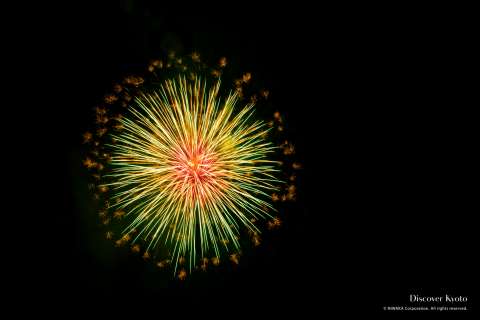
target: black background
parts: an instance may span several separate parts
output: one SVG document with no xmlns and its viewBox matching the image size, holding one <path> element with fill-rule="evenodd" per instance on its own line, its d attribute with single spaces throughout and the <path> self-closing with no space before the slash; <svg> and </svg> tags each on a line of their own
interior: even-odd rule
<svg viewBox="0 0 480 320">
<path fill-rule="evenodd" d="M 309 25 L 284 26 L 244 30 L 249 18 L 237 19 L 237 32 L 230 27 L 215 27 L 212 32 L 197 32 L 185 27 L 182 32 L 168 32 L 171 26 L 183 26 L 176 16 L 162 8 L 125 1 L 120 3 L 73 7 L 59 13 L 41 33 L 34 46 L 39 50 L 40 69 L 31 81 L 41 86 L 41 102 L 32 107 L 32 113 L 44 122 L 36 133 L 50 142 L 47 147 L 41 138 L 32 146 L 42 158 L 43 181 L 34 187 L 41 199 L 53 199 L 52 204 L 43 202 L 40 234 L 34 241 L 36 257 L 30 259 L 25 272 L 34 275 L 19 295 L 31 297 L 46 309 L 63 307 L 80 312 L 101 308 L 107 313 L 145 312 L 160 316 L 190 314 L 210 317 L 257 313 L 267 316 L 293 310 L 301 319 L 312 313 L 343 311 L 380 311 L 384 305 L 407 305 L 409 294 L 433 295 L 454 294 L 471 296 L 473 261 L 472 201 L 474 194 L 472 103 L 468 98 L 469 86 L 465 41 L 453 30 L 429 23 L 412 26 L 410 19 L 343 19 L 342 15 L 320 21 L 308 16 Z M 162 282 L 138 259 L 98 258 L 101 236 L 95 236 L 94 214 L 88 207 L 89 200 L 81 162 L 81 135 L 92 124 L 92 106 L 101 99 L 113 82 L 129 72 L 143 67 L 151 59 L 171 48 L 187 54 L 197 49 L 204 56 L 225 56 L 267 83 L 279 110 L 286 114 L 303 168 L 299 200 L 290 214 L 290 221 L 276 238 L 277 245 L 255 263 L 237 271 L 214 273 L 194 282 Z"/>
</svg>

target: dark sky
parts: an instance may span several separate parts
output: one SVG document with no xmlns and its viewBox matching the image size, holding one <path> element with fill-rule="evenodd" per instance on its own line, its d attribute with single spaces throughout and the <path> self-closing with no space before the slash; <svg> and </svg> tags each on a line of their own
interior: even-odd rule
<svg viewBox="0 0 480 320">
<path fill-rule="evenodd" d="M 44 133 L 52 142 L 50 155 L 58 164 L 47 166 L 53 183 L 42 188 L 46 195 L 54 193 L 58 201 L 49 211 L 45 245 L 56 249 L 41 252 L 40 284 L 26 290 L 34 296 L 39 289 L 45 298 L 72 308 L 86 310 L 94 306 L 118 312 L 145 308 L 154 315 L 189 312 L 214 316 L 238 312 L 248 314 L 258 309 L 264 314 L 294 311 L 303 314 L 344 309 L 374 311 L 385 305 L 404 304 L 412 293 L 439 295 L 447 293 L 469 295 L 473 243 L 471 219 L 473 191 L 469 185 L 472 129 L 463 86 L 457 80 L 461 52 L 448 30 L 438 30 L 428 25 L 420 29 L 385 21 L 343 24 L 334 19 L 292 28 L 253 29 L 217 27 L 215 32 L 165 31 L 178 23 L 173 15 L 160 8 L 139 5 L 133 1 L 124 1 L 116 5 L 70 8 L 44 31 L 49 35 L 39 45 L 43 61 L 35 80 L 45 85 L 42 115 L 49 123 Z M 291 223 L 276 240 L 278 245 L 255 264 L 241 270 L 211 275 L 194 283 L 183 284 L 163 282 L 146 267 L 132 259 L 99 256 L 101 244 L 95 243 L 94 227 L 87 217 L 89 203 L 80 201 L 86 195 L 80 162 L 81 135 L 90 125 L 92 108 L 116 78 L 141 68 L 151 59 L 172 48 L 185 54 L 197 49 L 204 56 L 226 56 L 243 70 L 249 70 L 267 84 L 278 107 L 288 118 L 300 158 L 304 166 L 300 198 L 293 210 Z"/>
</svg>

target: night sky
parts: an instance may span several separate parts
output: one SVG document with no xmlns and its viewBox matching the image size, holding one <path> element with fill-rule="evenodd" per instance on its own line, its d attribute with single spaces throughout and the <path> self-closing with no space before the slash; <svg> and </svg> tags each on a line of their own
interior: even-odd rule
<svg viewBox="0 0 480 320">
<path fill-rule="evenodd" d="M 386 22 L 344 25 L 334 19 L 292 29 L 287 27 L 236 31 L 229 27 L 216 27 L 214 32 L 168 31 L 176 17 L 161 8 L 140 6 L 133 1 L 123 1 L 115 5 L 69 8 L 45 33 L 50 35 L 38 44 L 43 61 L 35 82 L 45 84 L 42 115 L 47 121 L 42 133 L 52 142 L 48 152 L 46 185 L 39 187 L 45 198 L 55 196 L 55 204 L 46 209 L 48 222 L 39 247 L 43 248 L 36 259 L 39 283 L 23 288 L 26 295 L 52 302 L 42 306 L 63 305 L 73 312 L 101 308 L 107 313 L 144 312 L 159 316 L 189 314 L 214 318 L 238 313 L 247 315 L 257 312 L 264 315 L 295 311 L 299 319 L 311 314 L 338 310 L 379 311 L 383 306 L 407 303 L 409 293 L 470 295 L 473 240 L 470 203 L 473 197 L 470 181 L 472 154 L 470 116 L 463 108 L 471 104 L 463 98 L 464 87 L 455 79 L 459 61 L 444 40 L 450 34 L 427 26 L 422 32 L 394 24 L 386 28 Z M 137 257 L 122 254 L 103 240 L 90 200 L 82 160 L 81 134 L 90 128 L 93 118 L 92 109 L 116 80 L 145 66 L 151 60 L 171 49 L 187 54 L 195 50 L 208 57 L 226 56 L 239 70 L 249 71 L 266 84 L 277 107 L 286 117 L 298 157 L 304 168 L 301 172 L 298 201 L 292 206 L 287 223 L 271 240 L 270 245 L 259 250 L 258 259 L 236 269 L 220 270 L 185 282 L 171 281 Z"/>
</svg>

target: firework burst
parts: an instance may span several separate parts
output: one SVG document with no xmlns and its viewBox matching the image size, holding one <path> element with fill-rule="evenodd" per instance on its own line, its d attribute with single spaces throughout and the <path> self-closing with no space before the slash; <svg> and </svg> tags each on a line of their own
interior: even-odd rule
<svg viewBox="0 0 480 320">
<path fill-rule="evenodd" d="M 211 250 L 220 257 L 220 245 L 227 251 L 240 251 L 239 230 L 242 226 L 253 232 L 259 231 L 251 221 L 269 216 L 268 209 L 274 209 L 265 199 L 269 198 L 268 190 L 276 190 L 279 181 L 275 176 L 277 162 L 268 160 L 268 155 L 276 148 L 262 138 L 270 129 L 260 121 L 250 122 L 253 104 L 246 105 L 235 116 L 233 112 L 238 102 L 238 95 L 234 92 L 223 101 L 218 98 L 219 80 L 207 92 L 207 83 L 195 77 L 191 82 L 183 78 L 166 81 L 156 92 L 140 95 L 135 101 L 136 108 L 132 108 L 131 115 L 120 120 L 124 129 L 121 134 L 112 136 L 118 142 L 111 146 L 113 153 L 111 164 L 113 169 L 108 177 L 116 181 L 106 185 L 116 191 L 113 199 L 120 199 L 115 208 L 126 212 L 134 219 L 123 232 L 128 233 L 138 229 L 137 238 L 148 239 L 148 251 L 160 244 L 173 248 L 174 266 L 178 263 L 179 257 L 188 256 L 190 268 L 195 264 L 198 246 L 202 257 Z"/>
<path fill-rule="evenodd" d="M 209 263 L 216 267 L 225 256 L 234 264 L 238 264 L 242 249 L 241 239 L 247 234 L 254 247 L 261 244 L 259 221 L 266 221 L 265 227 L 270 230 L 277 228 L 282 224 L 275 205 L 282 202 L 295 200 L 295 174 L 286 170 L 284 161 L 278 161 L 278 155 L 291 157 L 295 147 L 288 141 L 274 142 L 270 137 L 283 133 L 284 127 L 283 118 L 279 112 L 274 112 L 272 121 L 258 121 L 254 108 L 260 99 L 266 100 L 270 93 L 264 89 L 247 99 L 246 86 L 253 76 L 248 72 L 234 81 L 235 87 L 230 91 L 222 91 L 220 78 L 228 60 L 223 57 L 215 68 L 207 70 L 197 54 L 191 54 L 190 59 L 193 66 L 202 66 L 196 69 L 186 66 L 184 60 L 171 55 L 167 61 L 154 60 L 147 69 L 154 74 L 160 69 L 175 69 L 163 80 L 152 82 L 150 89 L 143 88 L 146 79 L 136 76 L 126 77 L 122 85 L 116 84 L 112 93 L 105 96 L 104 105 L 95 108 L 97 128 L 94 134 L 89 132 L 83 135 L 84 142 L 92 147 L 82 164 L 92 172 L 94 180 L 91 184 L 96 199 L 105 203 L 99 213 L 103 224 L 108 227 L 105 238 L 112 239 L 119 248 L 130 242 L 132 252 L 138 253 L 143 250 L 143 258 L 157 260 L 157 266 L 161 268 L 171 265 L 180 280 L 186 279 L 186 269 L 200 268 L 205 271 Z M 290 169 L 300 169 L 299 163 L 288 160 Z M 116 222 L 117 230 L 111 227 Z"/>
</svg>

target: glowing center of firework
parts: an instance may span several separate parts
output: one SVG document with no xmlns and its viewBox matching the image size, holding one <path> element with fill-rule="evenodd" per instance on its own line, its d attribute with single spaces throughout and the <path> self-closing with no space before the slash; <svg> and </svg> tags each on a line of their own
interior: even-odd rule
<svg viewBox="0 0 480 320">
<path fill-rule="evenodd" d="M 176 154 L 176 159 L 175 167 L 177 171 L 177 177 L 187 183 L 194 185 L 202 185 L 209 184 L 215 178 L 214 165 L 215 160 L 213 154 L 207 152 L 201 146 L 196 148 L 190 148 L 190 150 L 182 150 Z"/>
</svg>

